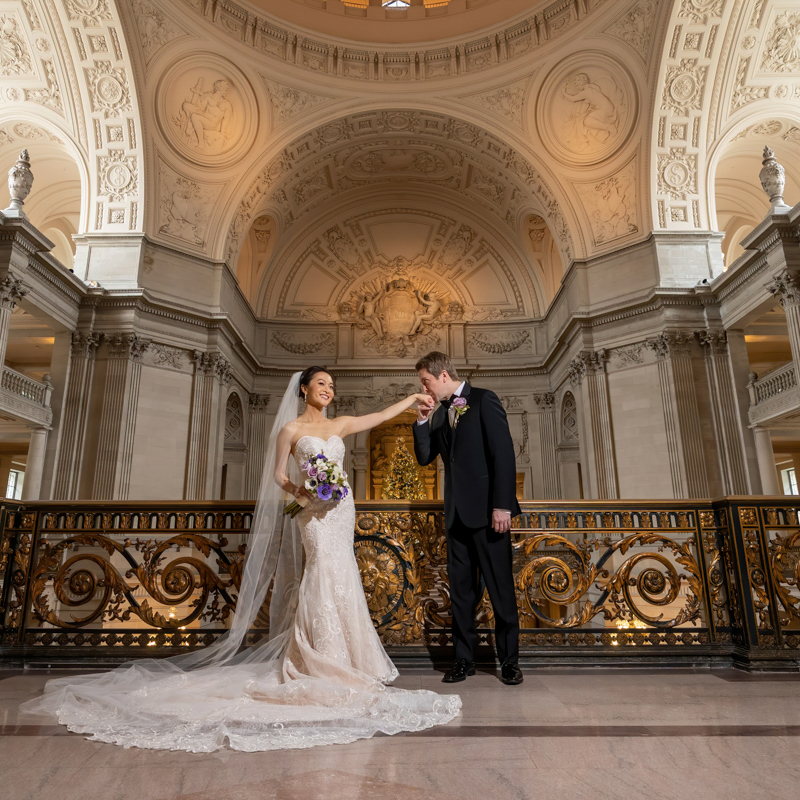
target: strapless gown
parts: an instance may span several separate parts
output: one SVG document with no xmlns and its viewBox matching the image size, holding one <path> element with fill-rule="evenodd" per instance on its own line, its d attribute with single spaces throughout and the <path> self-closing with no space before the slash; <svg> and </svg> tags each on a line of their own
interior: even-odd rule
<svg viewBox="0 0 800 800">
<path fill-rule="evenodd" d="M 37 710 L 51 713 L 72 731 L 92 735 L 93 739 L 129 747 L 210 752 L 226 745 L 241 751 L 304 748 L 322 744 L 345 743 L 370 736 L 420 730 L 450 722 L 460 715 L 461 701 L 457 695 L 442 695 L 426 690 L 404 690 L 385 686 L 399 674 L 381 644 L 370 616 L 354 552 L 355 508 L 351 493 L 341 502 L 315 500 L 297 515 L 306 558 L 291 638 L 282 656 L 268 663 L 223 665 L 156 676 L 134 664 L 123 670 L 102 675 L 52 681 Z M 346 446 L 338 435 L 326 440 L 304 435 L 294 447 L 298 465 L 319 452 L 342 464 Z"/>
</svg>

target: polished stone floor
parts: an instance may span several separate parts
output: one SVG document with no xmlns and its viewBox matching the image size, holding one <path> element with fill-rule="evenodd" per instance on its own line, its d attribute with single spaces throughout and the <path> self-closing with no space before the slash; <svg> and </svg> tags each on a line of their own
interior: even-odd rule
<svg viewBox="0 0 800 800">
<path fill-rule="evenodd" d="M 17 705 L 36 694 L 53 673 L 0 671 L 0 799 L 19 800 L 241 800 L 512 800 L 532 798 L 551 800 L 631 800 L 642 796 L 650 800 L 797 799 L 800 785 L 800 674 L 753 676 L 726 670 L 585 670 L 527 669 L 524 685 L 504 687 L 493 674 L 481 673 L 454 688 L 464 699 L 464 717 L 448 726 L 425 732 L 306 750 L 249 754 L 224 751 L 209 755 L 133 750 L 88 741 L 57 726 L 17 717 Z M 428 671 L 404 670 L 396 686 L 442 690 L 441 675 Z"/>
</svg>

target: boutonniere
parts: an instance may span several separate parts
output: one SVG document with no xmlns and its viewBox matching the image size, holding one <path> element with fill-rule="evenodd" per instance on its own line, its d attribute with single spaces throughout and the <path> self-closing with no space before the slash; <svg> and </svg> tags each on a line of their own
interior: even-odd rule
<svg viewBox="0 0 800 800">
<path fill-rule="evenodd" d="M 455 398 L 454 398 L 451 404 L 455 411 L 455 422 L 457 422 L 460 417 L 469 410 L 470 407 L 467 402 L 466 398 L 460 396 Z"/>
</svg>

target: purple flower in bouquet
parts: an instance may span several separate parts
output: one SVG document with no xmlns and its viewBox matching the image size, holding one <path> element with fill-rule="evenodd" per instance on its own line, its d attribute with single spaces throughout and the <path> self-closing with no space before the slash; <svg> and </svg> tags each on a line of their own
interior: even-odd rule
<svg viewBox="0 0 800 800">
<path fill-rule="evenodd" d="M 320 499 L 326 501 L 331 499 L 333 492 L 333 487 L 328 484 L 322 484 L 317 487 L 317 494 Z"/>
<path fill-rule="evenodd" d="M 309 466 L 306 470 L 310 478 L 314 478 L 318 475 L 318 471 L 315 466 L 314 468 L 313 466 Z"/>
</svg>

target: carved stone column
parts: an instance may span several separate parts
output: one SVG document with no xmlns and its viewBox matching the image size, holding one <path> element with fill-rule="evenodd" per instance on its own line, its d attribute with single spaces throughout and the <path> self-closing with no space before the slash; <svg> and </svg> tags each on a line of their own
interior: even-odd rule
<svg viewBox="0 0 800 800">
<path fill-rule="evenodd" d="M 60 428 L 60 437 L 56 458 L 56 465 L 51 499 L 64 500 L 78 499 L 83 459 L 87 424 L 97 348 L 104 335 L 104 333 L 73 331 L 69 369 L 67 377 Z"/>
<path fill-rule="evenodd" d="M 141 373 L 141 358 L 152 343 L 132 333 L 116 333 L 106 338 L 107 356 L 98 445 L 92 493 L 94 499 L 124 500 L 128 498 L 137 414 Z"/>
<path fill-rule="evenodd" d="M 8 275 L 0 282 L 0 367 L 5 364 L 5 356 L 8 339 L 10 317 L 18 301 L 24 297 L 27 291 L 21 280 Z"/>
<path fill-rule="evenodd" d="M 270 431 L 269 421 L 267 411 L 271 395 L 250 394 L 248 399 L 249 415 L 249 447 L 247 458 L 244 494 L 245 499 L 257 500 L 264 472 L 270 469 L 270 465 L 265 465 L 266 448 Z"/>
<path fill-rule="evenodd" d="M 766 288 L 780 303 L 785 311 L 789 338 L 796 376 L 800 377 L 800 273 L 787 270 L 778 275 Z"/>
<path fill-rule="evenodd" d="M 727 336 L 725 331 L 702 330 L 696 333 L 704 349 L 704 356 L 719 463 L 723 494 L 729 495 L 748 494 L 750 490 L 746 469 L 744 445 L 733 383 L 732 373 L 729 360 Z"/>
<path fill-rule="evenodd" d="M 533 397 L 538 409 L 537 413 L 539 428 L 540 450 L 542 472 L 541 477 L 542 483 L 543 499 L 561 499 L 561 487 L 559 466 L 557 457 L 558 431 L 558 423 L 555 405 L 555 396 L 551 393 L 544 394 L 534 394 Z"/>
<path fill-rule="evenodd" d="M 231 365 L 221 354 L 194 351 L 192 358 L 195 365 L 192 390 L 192 406 L 190 422 L 188 459 L 184 495 L 184 499 L 214 499 L 216 488 L 216 475 L 221 466 L 217 451 L 221 451 L 224 420 L 220 414 L 222 397 L 221 387 L 231 381 Z"/>
<path fill-rule="evenodd" d="M 569 376 L 573 386 L 580 386 L 583 415 L 583 426 L 588 435 L 585 437 L 592 494 L 597 499 L 618 499 L 619 493 L 607 376 L 605 369 L 608 354 L 604 349 L 594 352 L 582 352 L 571 363 Z"/>
<path fill-rule="evenodd" d="M 754 437 L 762 486 L 762 493 L 766 495 L 783 495 L 783 490 L 779 481 L 774 456 L 774 452 L 769 429 L 757 426 L 752 429 Z"/>
<path fill-rule="evenodd" d="M 31 436 L 28 450 L 24 480 L 21 497 L 22 501 L 30 501 L 40 499 L 48 429 L 43 427 L 36 427 L 31 430 Z"/>
<path fill-rule="evenodd" d="M 656 354 L 668 448 L 670 472 L 674 498 L 696 498 L 709 496 L 709 488 L 699 418 L 699 412 L 692 367 L 691 348 L 695 338 L 692 334 L 680 333 L 663 333 L 646 343 Z"/>
</svg>

